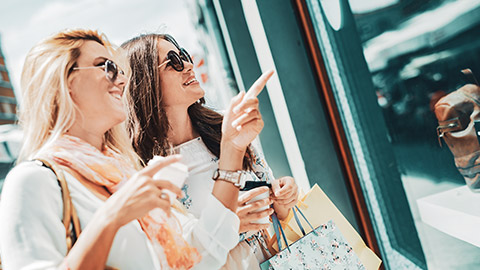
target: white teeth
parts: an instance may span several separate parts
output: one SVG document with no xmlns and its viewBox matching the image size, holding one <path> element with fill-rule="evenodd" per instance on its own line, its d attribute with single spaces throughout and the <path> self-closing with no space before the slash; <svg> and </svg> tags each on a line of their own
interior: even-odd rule
<svg viewBox="0 0 480 270">
<path fill-rule="evenodd" d="M 197 81 L 194 77 L 193 79 L 183 84 L 187 86 L 191 84 L 192 83 Z"/>
<path fill-rule="evenodd" d="M 111 95 L 115 98 L 119 100 L 121 100 L 121 95 L 116 93 L 112 93 Z"/>
</svg>

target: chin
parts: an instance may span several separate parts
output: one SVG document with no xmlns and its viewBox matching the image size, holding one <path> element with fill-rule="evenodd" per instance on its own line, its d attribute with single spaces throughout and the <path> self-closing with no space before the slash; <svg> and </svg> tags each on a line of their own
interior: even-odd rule
<svg viewBox="0 0 480 270">
<path fill-rule="evenodd" d="M 115 125 L 117 125 L 123 122 L 127 119 L 127 113 L 124 111 L 120 111 L 114 114 L 115 120 Z"/>
<path fill-rule="evenodd" d="M 205 92 L 201 86 L 200 83 L 195 83 L 197 84 L 192 85 L 188 88 L 190 88 L 189 90 L 187 87 L 188 91 L 198 93 L 202 93 L 202 96 Z"/>
<path fill-rule="evenodd" d="M 197 96 L 195 100 L 194 100 L 192 104 L 196 102 L 202 98 L 206 97 L 204 95 L 204 93 L 202 93 L 202 94 Z"/>
<path fill-rule="evenodd" d="M 202 92 L 197 96 L 197 100 L 201 98 L 204 98 L 205 97 L 205 93 L 202 89 Z"/>
<path fill-rule="evenodd" d="M 199 86 L 193 89 L 189 89 L 188 99 L 190 99 L 193 105 L 193 103 L 194 103 L 205 96 L 205 91 Z"/>
<path fill-rule="evenodd" d="M 205 92 L 202 87 L 199 86 L 197 90 L 196 88 L 196 92 L 198 93 L 197 100 L 204 97 L 205 96 Z"/>
</svg>

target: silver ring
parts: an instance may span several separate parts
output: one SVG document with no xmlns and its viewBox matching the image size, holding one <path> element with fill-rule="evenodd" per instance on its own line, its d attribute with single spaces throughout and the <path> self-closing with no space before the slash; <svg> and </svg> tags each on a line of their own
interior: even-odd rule
<svg viewBox="0 0 480 270">
<path fill-rule="evenodd" d="M 169 198 L 168 194 L 164 193 L 166 192 L 161 192 L 160 198 L 166 200 L 170 199 Z"/>
</svg>

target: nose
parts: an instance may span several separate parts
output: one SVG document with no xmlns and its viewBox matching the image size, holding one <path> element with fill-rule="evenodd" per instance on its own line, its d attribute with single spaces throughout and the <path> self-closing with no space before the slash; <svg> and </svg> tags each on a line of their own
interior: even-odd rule
<svg viewBox="0 0 480 270">
<path fill-rule="evenodd" d="M 188 61 L 183 61 L 185 69 L 187 72 L 191 71 L 193 68 L 193 63 L 192 63 Z"/>
<path fill-rule="evenodd" d="M 123 74 L 119 72 L 115 81 L 114 84 L 120 87 L 124 87 L 128 80 L 126 76 Z"/>
</svg>

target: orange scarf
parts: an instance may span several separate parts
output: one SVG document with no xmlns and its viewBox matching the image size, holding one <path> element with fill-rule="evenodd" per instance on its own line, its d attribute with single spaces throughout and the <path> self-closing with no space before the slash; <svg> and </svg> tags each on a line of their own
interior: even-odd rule
<svg viewBox="0 0 480 270">
<path fill-rule="evenodd" d="M 81 175 L 88 180 L 109 190 L 112 194 L 119 189 L 123 182 L 128 180 L 136 171 L 121 155 L 106 147 L 101 151 L 88 143 L 76 137 L 67 135 L 63 135 L 42 153 L 51 158 L 61 165 L 66 167 Z M 144 217 L 138 220 L 143 230 L 150 240 L 159 259 L 162 269 L 190 269 L 201 260 L 201 256 L 195 248 L 190 246 L 177 231 L 181 231 L 181 227 L 177 219 L 172 214 L 169 218 L 164 211 L 158 208 L 151 211 Z"/>
</svg>

